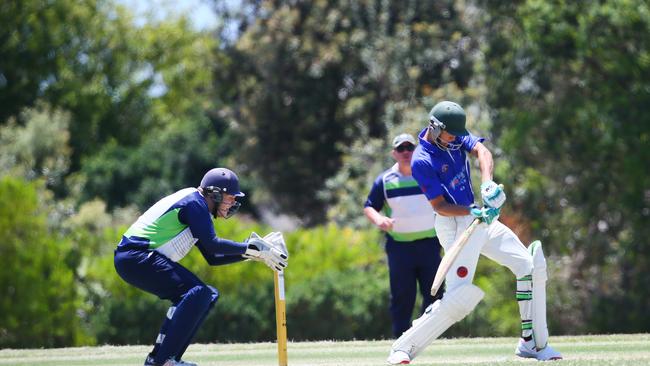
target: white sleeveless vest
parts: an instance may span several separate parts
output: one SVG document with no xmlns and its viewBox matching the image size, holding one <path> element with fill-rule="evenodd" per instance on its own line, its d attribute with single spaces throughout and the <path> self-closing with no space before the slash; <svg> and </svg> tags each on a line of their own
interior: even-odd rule
<svg viewBox="0 0 650 366">
<path fill-rule="evenodd" d="M 435 221 L 435 213 L 430 203 L 420 189 L 415 179 L 411 176 L 404 176 L 399 171 L 396 163 L 382 178 L 384 190 L 384 194 L 387 204 L 385 208 L 387 216 L 394 219 L 393 229 L 388 234 L 396 241 L 400 241 L 404 242 L 427 238 L 431 238 L 436 236 L 434 225 Z"/>
</svg>

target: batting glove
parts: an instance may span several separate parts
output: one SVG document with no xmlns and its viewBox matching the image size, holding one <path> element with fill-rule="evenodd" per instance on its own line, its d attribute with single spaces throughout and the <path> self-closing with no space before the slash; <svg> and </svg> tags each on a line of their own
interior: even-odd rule
<svg viewBox="0 0 650 366">
<path fill-rule="evenodd" d="M 489 225 L 494 221 L 498 219 L 500 213 L 500 209 L 485 206 L 481 208 L 473 207 L 470 211 L 471 215 L 479 219 Z"/>
<path fill-rule="evenodd" d="M 498 185 L 492 180 L 481 183 L 481 194 L 484 205 L 494 208 L 499 209 L 501 208 L 506 200 L 506 196 L 503 189 L 503 185 Z"/>
</svg>

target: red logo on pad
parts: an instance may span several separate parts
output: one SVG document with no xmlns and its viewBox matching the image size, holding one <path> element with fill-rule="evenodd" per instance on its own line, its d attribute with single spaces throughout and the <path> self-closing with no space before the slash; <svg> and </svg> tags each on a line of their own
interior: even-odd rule
<svg viewBox="0 0 650 366">
<path fill-rule="evenodd" d="M 461 266 L 457 268 L 457 273 L 458 277 L 462 278 L 466 277 L 468 273 L 468 269 L 465 267 L 463 266 Z"/>
</svg>

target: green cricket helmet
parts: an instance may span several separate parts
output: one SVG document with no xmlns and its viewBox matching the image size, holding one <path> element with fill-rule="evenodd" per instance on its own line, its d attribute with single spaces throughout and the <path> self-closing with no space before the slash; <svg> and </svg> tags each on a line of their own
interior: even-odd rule
<svg viewBox="0 0 650 366">
<path fill-rule="evenodd" d="M 429 114 L 429 127 L 430 137 L 441 150 L 458 150 L 461 146 L 457 139 L 453 142 L 445 142 L 440 139 L 440 135 L 443 130 L 454 136 L 465 136 L 470 134 L 465 127 L 466 119 L 466 114 L 462 107 L 456 103 L 448 101 L 442 101 L 435 105 L 431 110 Z"/>
<path fill-rule="evenodd" d="M 453 135 L 458 136 L 470 135 L 465 126 L 466 122 L 466 114 L 462 107 L 456 103 L 448 101 L 443 101 L 436 104 L 431 110 L 429 114 L 430 123 L 433 125 L 438 125 L 442 131 L 444 130 Z"/>
</svg>

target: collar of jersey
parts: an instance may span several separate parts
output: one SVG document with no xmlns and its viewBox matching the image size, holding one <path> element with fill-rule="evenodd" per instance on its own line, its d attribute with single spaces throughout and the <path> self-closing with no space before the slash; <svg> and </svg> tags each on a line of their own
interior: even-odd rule
<svg viewBox="0 0 650 366">
<path fill-rule="evenodd" d="M 399 170 L 398 163 L 395 163 L 390 169 L 391 171 L 401 177 L 403 176 L 401 172 Z"/>
<path fill-rule="evenodd" d="M 427 131 L 427 130 L 426 126 L 418 135 L 420 144 L 424 150 L 430 153 L 436 153 L 442 151 L 442 150 L 435 145 L 426 140 L 424 137 Z"/>
</svg>

